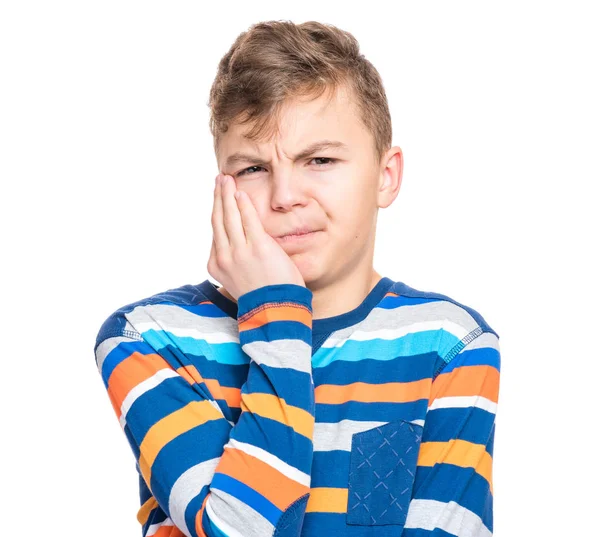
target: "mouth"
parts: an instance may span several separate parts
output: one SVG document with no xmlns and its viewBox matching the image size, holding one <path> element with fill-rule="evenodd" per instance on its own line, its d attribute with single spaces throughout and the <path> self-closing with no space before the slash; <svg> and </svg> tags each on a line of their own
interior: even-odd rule
<svg viewBox="0 0 600 537">
<path fill-rule="evenodd" d="M 301 226 L 303 227 L 298 227 L 294 229 L 290 232 L 282 235 L 277 238 L 280 238 L 290 236 L 299 236 L 311 233 L 312 232 L 318 231 L 319 230 L 314 230 L 307 226 Z"/>
<path fill-rule="evenodd" d="M 315 237 L 321 230 L 314 230 L 316 231 L 305 232 L 294 234 L 290 234 L 281 236 L 276 238 L 277 241 L 283 243 L 293 243 L 304 242 L 309 240 Z"/>
</svg>

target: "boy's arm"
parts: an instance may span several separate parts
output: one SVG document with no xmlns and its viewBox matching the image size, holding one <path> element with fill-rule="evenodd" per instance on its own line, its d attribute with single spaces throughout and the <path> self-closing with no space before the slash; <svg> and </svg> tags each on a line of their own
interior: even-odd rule
<svg viewBox="0 0 600 537">
<path fill-rule="evenodd" d="M 450 535 L 461 537 L 491 537 L 493 530 L 493 501 L 492 470 L 495 421 L 499 390 L 500 366 L 500 351 L 498 338 L 494 333 L 484 332 L 472 339 L 468 336 L 464 339 L 469 342 L 462 348 L 456 347 L 443 359 L 448 362 L 434 379 L 418 458 L 412 497 L 405 528 L 420 528 L 422 536 L 440 537 Z"/>
<path fill-rule="evenodd" d="M 107 337 L 96 348 L 96 359 L 112 404 L 135 456 L 141 476 L 164 514 L 188 537 L 272 536 L 276 530 L 278 536 L 299 535 L 309 494 L 313 450 L 314 410 L 314 389 L 311 366 L 312 344 L 312 292 L 305 287 L 292 284 L 279 284 L 258 288 L 238 298 L 238 323 L 241 348 L 251 358 L 247 378 L 241 389 L 240 417 L 234 426 L 227 420 L 201 376 L 188 362 L 167 332 L 156 332 Z"/>
</svg>

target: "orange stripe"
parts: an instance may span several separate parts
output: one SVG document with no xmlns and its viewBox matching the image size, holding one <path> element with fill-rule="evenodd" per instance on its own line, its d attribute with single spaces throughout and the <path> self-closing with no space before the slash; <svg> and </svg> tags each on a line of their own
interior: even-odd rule
<svg viewBox="0 0 600 537">
<path fill-rule="evenodd" d="M 214 379 L 203 379 L 215 399 L 224 399 L 230 408 L 236 407 L 240 408 L 241 393 L 241 389 L 234 387 L 227 387 L 221 386 L 218 380 Z"/>
<path fill-rule="evenodd" d="M 195 366 L 191 365 L 186 365 L 188 366 L 183 366 L 176 369 L 177 373 L 179 373 L 190 385 L 195 383 L 200 384 L 205 381 L 201 375 L 198 371 Z"/>
<path fill-rule="evenodd" d="M 249 330 L 261 327 L 273 321 L 295 321 L 305 324 L 307 327 L 312 328 L 312 313 L 306 306 L 291 302 L 283 303 L 271 303 L 259 306 L 242 317 L 238 320 L 239 333 Z"/>
<path fill-rule="evenodd" d="M 230 408 L 240 408 L 241 404 L 241 389 L 233 387 L 221 387 L 222 393 L 223 391 L 224 398 Z"/>
<path fill-rule="evenodd" d="M 172 369 L 164 359 L 158 354 L 142 354 L 138 351 L 135 351 L 115 367 L 108 381 L 108 390 L 111 403 L 119 419 L 121 418 L 121 407 L 124 400 L 131 390 L 163 369 Z"/>
<path fill-rule="evenodd" d="M 206 503 L 211 493 L 209 492 L 205 497 L 202 503 L 201 508 L 198 512 L 195 519 L 195 527 L 198 537 L 207 537 L 207 536 L 203 529 L 202 524 L 202 518 L 206 505 Z"/>
<path fill-rule="evenodd" d="M 321 487 L 319 488 L 311 488 L 308 502 L 306 512 L 344 513 L 347 513 L 348 492 L 348 488 L 337 488 Z"/>
<path fill-rule="evenodd" d="M 470 467 L 487 480 L 493 495 L 492 478 L 492 458 L 486 450 L 486 446 L 482 444 L 478 444 L 459 439 L 453 439 L 447 442 L 423 442 L 420 447 L 417 463 L 420 466 L 433 466 L 440 463 L 451 464 L 465 468 Z"/>
<path fill-rule="evenodd" d="M 140 471 L 148 484 L 151 480 L 151 467 L 161 449 L 172 440 L 178 436 L 208 421 L 224 419 L 222 414 L 207 400 L 193 402 L 161 419 L 149 429 L 140 446 L 140 454 L 139 461 Z"/>
<path fill-rule="evenodd" d="M 163 526 L 158 529 L 153 535 L 153 537 L 185 537 L 185 534 L 179 530 L 176 526 L 172 525 L 170 526 Z"/>
<path fill-rule="evenodd" d="M 139 523 L 143 526 L 147 521 L 151 511 L 159 505 L 157 501 L 152 495 L 139 509 L 137 515 L 137 519 Z"/>
<path fill-rule="evenodd" d="M 357 382 L 346 385 L 340 385 L 324 384 L 320 385 L 314 389 L 316 403 L 337 404 L 345 403 L 350 401 L 367 402 L 412 402 L 421 399 L 428 399 L 431 386 L 431 378 L 419 380 L 408 382 L 394 382 L 379 384 L 373 384 L 361 382 Z"/>
<path fill-rule="evenodd" d="M 291 427 L 298 433 L 312 440 L 313 436 L 315 417 L 304 409 L 287 404 L 285 400 L 272 394 L 255 393 L 251 394 L 242 394 L 240 406 L 243 411 L 248 411 L 277 421 L 283 424 Z"/>
<path fill-rule="evenodd" d="M 235 448 L 224 446 L 228 451 L 229 456 L 221 459 L 217 468 L 216 472 L 228 475 L 244 483 L 266 498 L 283 511 L 289 505 L 296 499 L 309 491 L 307 487 L 287 477 L 260 459 Z"/>
<path fill-rule="evenodd" d="M 495 367 L 488 365 L 481 365 L 465 366 L 467 365 L 458 367 L 447 373 L 440 374 L 436 379 L 432 388 L 429 405 L 432 403 L 435 398 L 454 396 L 467 396 L 480 395 L 496 403 L 498 402 L 499 380 L 499 372 Z"/>
<path fill-rule="evenodd" d="M 194 365 L 188 365 L 179 368 L 176 370 L 182 377 L 186 379 L 189 384 L 200 384 L 204 382 L 212 396 L 216 399 L 225 400 L 229 407 L 240 407 L 240 395 L 241 389 L 234 387 L 222 387 L 217 379 L 213 379 L 203 378 Z"/>
</svg>

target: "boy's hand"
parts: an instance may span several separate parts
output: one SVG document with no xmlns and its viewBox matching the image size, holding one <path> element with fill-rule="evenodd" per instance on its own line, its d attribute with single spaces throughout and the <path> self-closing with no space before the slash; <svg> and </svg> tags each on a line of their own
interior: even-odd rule
<svg viewBox="0 0 600 537">
<path fill-rule="evenodd" d="M 208 273 L 223 285 L 231 295 L 237 300 L 241 295 L 264 286 L 276 284 L 293 284 L 306 286 L 300 271 L 275 239 L 265 232 L 256 210 L 247 194 L 241 190 L 239 201 L 234 196 L 237 190 L 233 177 L 219 174 L 225 184 L 216 183 L 212 216 L 213 240 L 210 257 L 207 266 Z"/>
</svg>

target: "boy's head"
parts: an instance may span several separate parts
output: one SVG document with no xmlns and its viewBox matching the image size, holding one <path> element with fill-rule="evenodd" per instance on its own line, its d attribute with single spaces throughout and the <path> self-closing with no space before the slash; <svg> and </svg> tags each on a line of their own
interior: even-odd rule
<svg viewBox="0 0 600 537">
<path fill-rule="evenodd" d="M 220 62 L 217 75 L 210 92 L 211 128 L 219 171 L 234 177 L 237 188 L 246 192 L 255 206 L 266 232 L 275 238 L 304 226 L 319 232 L 301 242 L 276 239 L 300 270 L 308 287 L 315 290 L 354 274 L 371 274 L 378 208 L 389 206 L 397 196 L 401 181 L 403 164 L 401 148 L 391 146 L 391 121 L 385 93 L 380 77 L 373 65 L 360 54 L 358 43 L 352 35 L 333 26 L 313 21 L 297 24 L 287 21 L 270 21 L 256 24 L 240 35 Z M 308 154 L 298 155 L 313 144 L 326 140 L 341 146 L 322 147 Z"/>
</svg>

